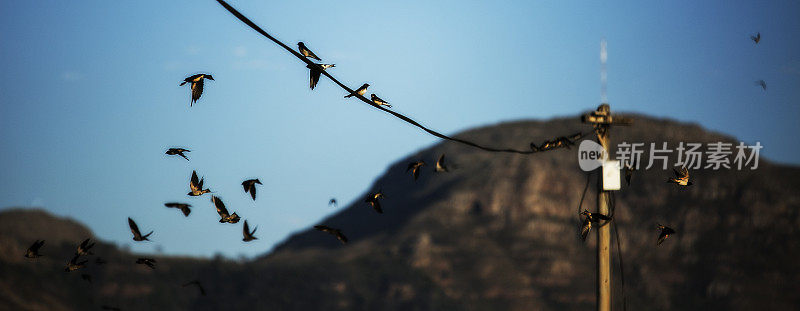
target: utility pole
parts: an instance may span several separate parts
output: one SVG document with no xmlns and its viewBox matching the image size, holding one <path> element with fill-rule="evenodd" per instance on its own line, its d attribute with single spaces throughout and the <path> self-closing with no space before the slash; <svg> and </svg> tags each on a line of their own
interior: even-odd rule
<svg viewBox="0 0 800 311">
<path fill-rule="evenodd" d="M 597 231 L 597 311 L 611 311 L 611 271 L 610 248 L 610 222 L 601 223 Z M 597 136 L 598 142 L 604 149 L 604 161 L 610 157 L 609 147 L 610 143 L 609 130 L 612 124 L 621 125 L 630 125 L 633 121 L 620 116 L 613 118 L 610 112 L 610 107 L 607 103 L 603 103 L 594 111 L 589 114 L 582 116 L 582 122 L 593 124 Z M 605 189 L 603 181 L 603 174 L 601 173 L 598 178 L 597 199 L 597 212 L 603 215 L 609 215 L 609 190 Z"/>
</svg>

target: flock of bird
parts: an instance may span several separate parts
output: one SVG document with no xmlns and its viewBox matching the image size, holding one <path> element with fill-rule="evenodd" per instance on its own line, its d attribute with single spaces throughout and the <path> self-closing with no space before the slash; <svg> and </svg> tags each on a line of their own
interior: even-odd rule
<svg viewBox="0 0 800 311">
<path fill-rule="evenodd" d="M 586 134 L 578 133 L 573 135 L 560 137 L 545 141 L 539 145 L 531 143 L 530 147 L 533 152 L 545 151 L 561 148 L 570 148 Z M 79 270 L 88 263 L 88 259 L 80 260 L 93 254 L 90 250 L 96 244 L 87 239 L 79 244 L 74 255 L 67 263 L 64 270 L 68 272 Z M 199 100 L 203 92 L 205 79 L 214 80 L 212 74 L 200 73 L 185 78 L 180 85 L 190 84 L 191 94 L 190 107 Z M 580 231 L 580 239 L 585 240 L 593 225 L 613 220 L 610 216 L 584 210 L 579 215 L 584 217 Z M 210 200 L 214 205 L 220 218 L 219 223 L 237 224 L 241 218 L 235 213 L 230 213 L 223 202 L 218 196 L 210 195 Z M 319 81 L 322 71 L 335 67 L 335 64 L 312 63 L 306 66 L 310 72 L 309 87 L 313 90 Z M 190 179 L 188 196 L 198 197 L 211 192 L 208 188 L 204 188 L 204 179 L 199 177 L 194 170 Z M 683 187 L 692 185 L 688 170 L 683 166 L 680 171 L 674 169 L 675 177 L 671 177 L 666 181 Z M 364 201 L 378 213 L 383 213 L 380 200 L 385 198 L 382 189 L 368 194 Z M 341 243 L 345 244 L 349 241 L 342 230 L 324 225 L 314 225 L 316 230 L 335 236 Z M 135 221 L 129 217 L 128 223 L 135 242 L 149 241 L 148 237 L 153 234 L 153 230 L 143 235 Z M 242 182 L 243 191 L 256 201 L 256 185 L 262 185 L 258 179 L 249 179 Z M 33 259 L 43 256 L 39 253 L 44 244 L 44 240 L 36 240 L 27 250 L 23 257 Z M 408 163 L 406 172 L 410 172 L 415 182 L 419 177 L 420 173 L 426 164 L 424 160 Z M 658 224 L 659 234 L 657 240 L 657 245 L 661 244 L 671 235 L 677 232 L 671 228 Z M 243 224 L 243 241 L 248 242 L 258 239 L 254 235 L 258 227 L 251 229 L 246 219 Z M 186 203 L 171 202 L 163 204 L 168 208 L 175 208 L 180 210 L 184 216 L 189 216 L 192 206 Z M 299 53 L 308 59 L 322 60 L 302 42 L 297 43 Z M 441 154 L 434 167 L 434 172 L 441 173 L 449 171 L 444 154 Z M 179 156 L 189 161 L 186 155 L 190 150 L 183 148 L 169 148 L 164 154 L 172 156 Z M 636 167 L 635 163 L 626 163 L 624 169 L 626 182 L 629 186 Z M 155 270 L 157 261 L 151 258 L 142 257 L 134 262 Z M 371 85 L 365 83 L 344 98 L 363 96 Z M 206 296 L 205 290 L 199 281 L 194 280 L 181 285 L 185 287 L 195 285 L 202 296 Z M 370 98 L 374 104 L 391 108 L 390 104 L 373 93 Z M 760 41 L 761 37 L 760 32 L 750 37 L 757 45 Z M 100 266 L 107 262 L 98 256 L 94 262 Z M 81 274 L 81 278 L 91 283 L 91 274 Z M 766 91 L 766 81 L 760 80 L 755 82 Z M 338 204 L 335 198 L 331 198 L 329 205 L 336 207 Z M 103 306 L 107 310 L 120 310 L 115 307 Z"/>
</svg>

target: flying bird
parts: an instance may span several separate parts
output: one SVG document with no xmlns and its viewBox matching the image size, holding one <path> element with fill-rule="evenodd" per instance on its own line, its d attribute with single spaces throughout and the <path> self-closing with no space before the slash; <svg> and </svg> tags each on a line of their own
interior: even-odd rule
<svg viewBox="0 0 800 311">
<path fill-rule="evenodd" d="M 690 186 L 693 184 L 690 180 L 690 176 L 687 168 L 682 166 L 680 171 L 673 169 L 675 176 L 674 178 L 668 178 L 667 183 L 673 183 L 677 184 L 681 186 Z"/>
<path fill-rule="evenodd" d="M 184 216 L 188 217 L 191 212 L 191 206 L 190 204 L 174 202 L 168 202 L 170 203 L 165 203 L 164 205 L 169 208 L 175 208 L 180 209 Z"/>
<path fill-rule="evenodd" d="M 421 161 L 412 162 L 408 164 L 406 172 L 411 171 L 415 181 L 418 179 L 420 171 L 422 166 L 426 165 L 425 161 L 419 160 Z"/>
<path fill-rule="evenodd" d="M 214 80 L 211 74 L 196 74 L 191 76 L 184 79 L 184 81 L 179 85 L 182 86 L 187 83 L 191 83 L 191 98 L 190 107 L 198 100 L 202 94 L 203 90 L 204 82 L 205 79 Z"/>
<path fill-rule="evenodd" d="M 263 185 L 262 184 L 259 180 L 260 179 L 250 179 L 242 182 L 242 185 L 246 193 L 250 193 L 253 200 L 255 201 L 256 197 L 256 191 L 255 184 Z"/>
<path fill-rule="evenodd" d="M 341 232 L 341 230 L 333 228 L 323 225 L 315 225 L 314 228 L 319 231 L 326 232 L 332 235 L 336 236 L 336 238 L 344 244 L 346 244 L 348 240 L 345 235 Z"/>
<path fill-rule="evenodd" d="M 368 196 L 365 200 L 365 202 L 369 203 L 373 208 L 375 211 L 381 214 L 383 213 L 379 200 L 380 199 L 384 197 L 382 191 L 381 191 L 376 192 L 376 193 L 368 195 Z"/>
<path fill-rule="evenodd" d="M 314 59 L 318 61 L 322 60 L 309 49 L 307 48 L 303 42 L 299 42 L 297 43 L 299 52 L 305 57 Z"/>
<path fill-rule="evenodd" d="M 151 258 L 139 258 L 136 260 L 136 264 L 142 264 L 152 269 L 155 269 L 155 266 L 156 260 Z"/>
<path fill-rule="evenodd" d="M 24 256 L 24 257 L 29 258 L 37 258 L 42 256 L 43 255 L 39 254 L 39 249 L 43 246 L 44 242 L 44 240 L 36 240 L 27 250 Z"/>
<path fill-rule="evenodd" d="M 445 163 L 445 153 L 441 154 L 437 161 L 435 165 L 435 172 L 447 172 L 449 171 Z"/>
<path fill-rule="evenodd" d="M 347 98 L 357 95 L 355 94 L 361 95 L 363 96 L 366 92 L 368 88 L 370 85 L 366 83 L 364 84 L 353 92 L 343 97 Z"/>
<path fill-rule="evenodd" d="M 751 40 L 752 40 L 757 44 L 759 43 L 761 39 L 761 35 L 758 31 L 756 35 L 752 35 L 750 36 Z"/>
<path fill-rule="evenodd" d="M 183 153 L 186 152 L 190 152 L 192 151 L 182 148 L 170 148 L 164 153 L 167 155 L 177 155 L 182 157 L 188 161 L 189 160 L 187 156 Z"/>
<path fill-rule="evenodd" d="M 90 283 L 92 282 L 92 278 L 90 274 L 82 274 L 81 277 L 84 281 L 85 280 Z"/>
<path fill-rule="evenodd" d="M 761 86 L 764 91 L 767 89 L 767 86 L 765 81 L 763 80 L 759 80 L 754 82 L 756 83 L 754 84 Z"/>
<path fill-rule="evenodd" d="M 337 200 L 335 198 L 331 198 L 328 204 L 329 204 L 329 206 L 337 207 L 338 205 Z"/>
<path fill-rule="evenodd" d="M 310 64 L 306 66 L 310 71 L 310 82 L 309 87 L 310 85 L 311 90 L 313 90 L 317 84 L 320 78 L 322 71 L 323 71 L 329 68 L 335 67 L 335 64 Z"/>
<path fill-rule="evenodd" d="M 382 106 L 387 106 L 385 107 L 390 108 L 392 107 L 389 103 L 384 100 L 380 98 L 376 95 L 375 94 L 371 94 L 371 101 L 377 105 Z"/>
<path fill-rule="evenodd" d="M 254 235 L 254 234 L 257 229 L 257 227 L 256 227 L 251 231 L 249 230 L 249 226 L 247 220 L 244 221 L 243 232 L 243 240 L 244 242 L 248 242 L 257 239 Z"/>
<path fill-rule="evenodd" d="M 76 253 L 79 256 L 89 255 L 93 255 L 93 253 L 89 250 L 96 244 L 94 243 L 89 244 L 90 239 L 86 238 L 78 247 Z"/>
<path fill-rule="evenodd" d="M 143 236 L 140 231 L 136 223 L 129 217 L 128 220 L 129 226 L 133 235 L 133 240 L 136 241 L 145 241 L 145 240 L 149 241 L 148 237 L 154 232 L 152 231 L 147 234 Z"/>
<path fill-rule="evenodd" d="M 230 214 L 229 213 L 221 199 L 212 195 L 210 200 L 214 203 L 220 218 L 219 223 L 229 223 L 234 224 L 238 222 L 240 218 L 236 213 Z"/>
<path fill-rule="evenodd" d="M 200 196 L 203 194 L 208 193 L 211 191 L 208 189 L 203 189 L 203 185 L 204 179 L 199 179 L 198 181 L 198 177 L 195 170 L 194 172 L 194 169 L 191 177 L 189 187 L 190 185 L 190 192 L 186 195 L 193 196 Z"/>
<path fill-rule="evenodd" d="M 625 165 L 625 177 L 626 183 L 629 187 L 630 186 L 631 176 L 632 178 L 633 172 L 637 170 L 636 169 L 637 165 L 635 161 L 631 161 L 633 162 L 626 162 Z"/>
<path fill-rule="evenodd" d="M 190 285 L 194 285 L 199 289 L 201 296 L 206 296 L 206 293 L 203 287 L 199 281 L 197 280 L 193 280 L 182 285 L 182 287 L 186 287 Z"/>
<path fill-rule="evenodd" d="M 677 233 L 671 228 L 658 224 L 657 226 L 660 231 L 659 236 L 657 241 L 657 245 L 658 245 L 662 244 L 664 240 L 672 234 L 673 234 Z"/>
<path fill-rule="evenodd" d="M 83 260 L 85 261 L 78 262 L 78 260 L 80 256 L 79 255 L 75 255 L 67 264 L 64 270 L 67 272 L 69 272 L 77 270 L 83 268 L 84 266 L 88 261 L 89 260 Z"/>
</svg>

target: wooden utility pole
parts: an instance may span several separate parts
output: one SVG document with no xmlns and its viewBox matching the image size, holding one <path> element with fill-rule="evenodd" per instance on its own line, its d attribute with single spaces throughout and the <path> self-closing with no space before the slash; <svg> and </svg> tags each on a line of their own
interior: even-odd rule
<svg viewBox="0 0 800 311">
<path fill-rule="evenodd" d="M 610 223 L 601 223 L 597 230 L 597 311 L 611 311 L 611 272 L 610 249 Z M 632 123 L 631 120 L 621 117 L 612 118 L 610 111 L 610 107 L 607 103 L 603 103 L 592 113 L 582 116 L 582 122 L 593 124 L 597 136 L 598 142 L 603 148 L 606 156 L 610 158 L 609 144 L 610 146 L 609 129 L 612 124 L 621 125 L 628 125 Z M 597 203 L 597 212 L 604 215 L 609 215 L 609 190 L 604 190 L 603 183 L 603 174 L 601 173 L 598 178 Z"/>
</svg>

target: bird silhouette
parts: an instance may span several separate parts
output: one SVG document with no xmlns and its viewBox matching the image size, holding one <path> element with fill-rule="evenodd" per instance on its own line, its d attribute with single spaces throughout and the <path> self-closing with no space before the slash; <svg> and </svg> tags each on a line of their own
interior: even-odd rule
<svg viewBox="0 0 800 311">
<path fill-rule="evenodd" d="M 369 194 L 365 201 L 371 205 L 375 211 L 381 214 L 383 213 L 381 205 L 379 199 L 383 198 L 384 196 L 381 190 L 373 194 Z"/>
<path fill-rule="evenodd" d="M 182 287 L 186 287 L 191 285 L 195 285 L 199 290 L 201 296 L 206 296 L 206 294 L 205 290 L 202 285 L 198 280 L 193 280 L 182 285 Z"/>
<path fill-rule="evenodd" d="M 322 71 L 326 70 L 326 69 L 335 67 L 335 64 L 310 64 L 306 66 L 310 71 L 310 80 L 309 85 L 311 90 L 313 90 L 317 84 L 320 78 Z"/>
<path fill-rule="evenodd" d="M 69 272 L 77 270 L 83 268 L 86 263 L 89 261 L 87 260 L 83 260 L 85 261 L 77 262 L 80 257 L 79 255 L 75 255 L 66 265 L 64 271 Z"/>
<path fill-rule="evenodd" d="M 690 180 L 690 176 L 687 168 L 682 166 L 680 171 L 676 170 L 678 169 L 673 169 L 675 176 L 674 178 L 668 178 L 667 183 L 673 183 L 677 184 L 681 186 L 690 186 L 693 184 Z"/>
<path fill-rule="evenodd" d="M 190 204 L 174 202 L 169 202 L 164 204 L 166 207 L 171 208 L 175 208 L 180 209 L 184 216 L 188 217 L 191 212 L 191 206 Z"/>
<path fill-rule="evenodd" d="M 191 177 L 189 187 L 190 185 L 190 192 L 186 195 L 193 196 L 200 196 L 206 193 L 208 193 L 211 191 L 208 189 L 203 189 L 202 190 L 203 186 L 204 179 L 199 179 L 198 181 L 198 177 L 195 170 L 194 172 L 194 169 Z"/>
<path fill-rule="evenodd" d="M 145 240 L 149 241 L 148 237 L 154 232 L 152 231 L 147 234 L 143 236 L 140 231 L 136 223 L 129 217 L 128 219 L 128 223 L 132 233 L 133 233 L 133 240 L 136 241 L 145 241 Z"/>
<path fill-rule="evenodd" d="M 761 35 L 758 31 L 756 35 L 752 35 L 750 36 L 751 40 L 752 40 L 757 44 L 759 43 L 761 39 Z"/>
<path fill-rule="evenodd" d="M 24 256 L 24 257 L 29 258 L 37 258 L 42 256 L 39 252 L 40 249 L 43 245 L 45 241 L 43 240 L 36 240 L 27 250 Z"/>
<path fill-rule="evenodd" d="M 182 86 L 187 83 L 190 83 L 191 87 L 191 99 L 190 106 L 192 106 L 201 96 L 203 92 L 204 82 L 205 79 L 214 80 L 211 74 L 196 74 L 183 79 L 185 80 L 179 85 Z"/>
<path fill-rule="evenodd" d="M 257 227 L 256 227 L 251 231 L 249 231 L 249 226 L 247 220 L 244 221 L 243 230 L 243 240 L 244 242 L 248 242 L 257 239 L 254 235 L 254 234 L 257 229 Z"/>
<path fill-rule="evenodd" d="M 76 253 L 79 256 L 90 255 L 94 254 L 89 250 L 96 244 L 94 243 L 89 244 L 90 239 L 86 238 L 80 245 L 78 245 Z"/>
<path fill-rule="evenodd" d="M 177 155 L 182 157 L 188 161 L 189 160 L 187 156 L 183 153 L 186 152 L 190 152 L 192 151 L 182 148 L 170 148 L 164 153 L 167 155 Z"/>
<path fill-rule="evenodd" d="M 242 182 L 242 185 L 244 189 L 245 193 L 250 193 L 253 200 L 255 201 L 256 197 L 256 189 L 255 184 L 263 185 L 262 184 L 259 180 L 260 179 L 250 179 Z"/>
<path fill-rule="evenodd" d="M 763 80 L 757 80 L 759 81 L 755 81 L 755 84 L 762 87 L 762 90 L 766 91 L 767 87 L 766 82 Z"/>
<path fill-rule="evenodd" d="M 338 205 L 337 200 L 335 198 L 331 198 L 329 201 L 329 206 L 337 207 Z"/>
<path fill-rule="evenodd" d="M 226 208 L 222 200 L 217 197 L 212 195 L 211 200 L 214 204 L 220 217 L 219 223 L 227 223 L 234 224 L 238 222 L 240 218 L 236 213 L 230 214 Z"/>
<path fill-rule="evenodd" d="M 343 97 L 347 98 L 357 95 L 355 94 L 361 95 L 363 96 L 366 92 L 368 88 L 370 85 L 366 83 L 364 84 L 353 92 Z"/>
<path fill-rule="evenodd" d="M 415 181 L 418 179 L 420 171 L 422 166 L 426 165 L 425 161 L 419 160 L 421 161 L 412 162 L 408 164 L 407 168 L 407 172 L 411 171 Z"/>
<path fill-rule="evenodd" d="M 155 266 L 156 260 L 151 258 L 139 258 L 136 260 L 136 264 L 141 264 L 146 266 L 152 269 L 155 269 Z"/>
<path fill-rule="evenodd" d="M 303 42 L 299 42 L 297 43 L 299 52 L 305 57 L 314 59 L 318 61 L 322 60 L 309 49 L 307 48 Z"/>
<path fill-rule="evenodd" d="M 326 232 L 332 235 L 337 236 L 335 237 L 345 245 L 348 241 L 347 237 L 342 233 L 340 229 L 337 229 L 333 228 L 323 225 L 315 225 L 314 228 L 319 231 Z"/>
<path fill-rule="evenodd" d="M 435 172 L 448 172 L 449 170 L 445 163 L 445 153 L 441 154 L 437 161 L 435 165 Z"/>
<path fill-rule="evenodd" d="M 633 172 L 637 170 L 637 165 L 635 161 L 631 161 L 633 162 L 626 162 L 625 165 L 625 177 L 626 183 L 629 187 L 630 186 L 631 176 L 632 178 Z"/>
<path fill-rule="evenodd" d="M 660 231 L 659 236 L 657 241 L 657 245 L 661 245 L 664 241 L 665 239 L 669 237 L 669 235 L 674 234 L 677 232 L 671 228 L 658 224 L 657 226 Z"/>
<path fill-rule="evenodd" d="M 390 108 L 392 107 L 389 103 L 384 100 L 380 98 L 376 95 L 375 94 L 371 94 L 371 101 L 377 105 L 382 106 L 387 106 L 385 107 Z"/>
</svg>

